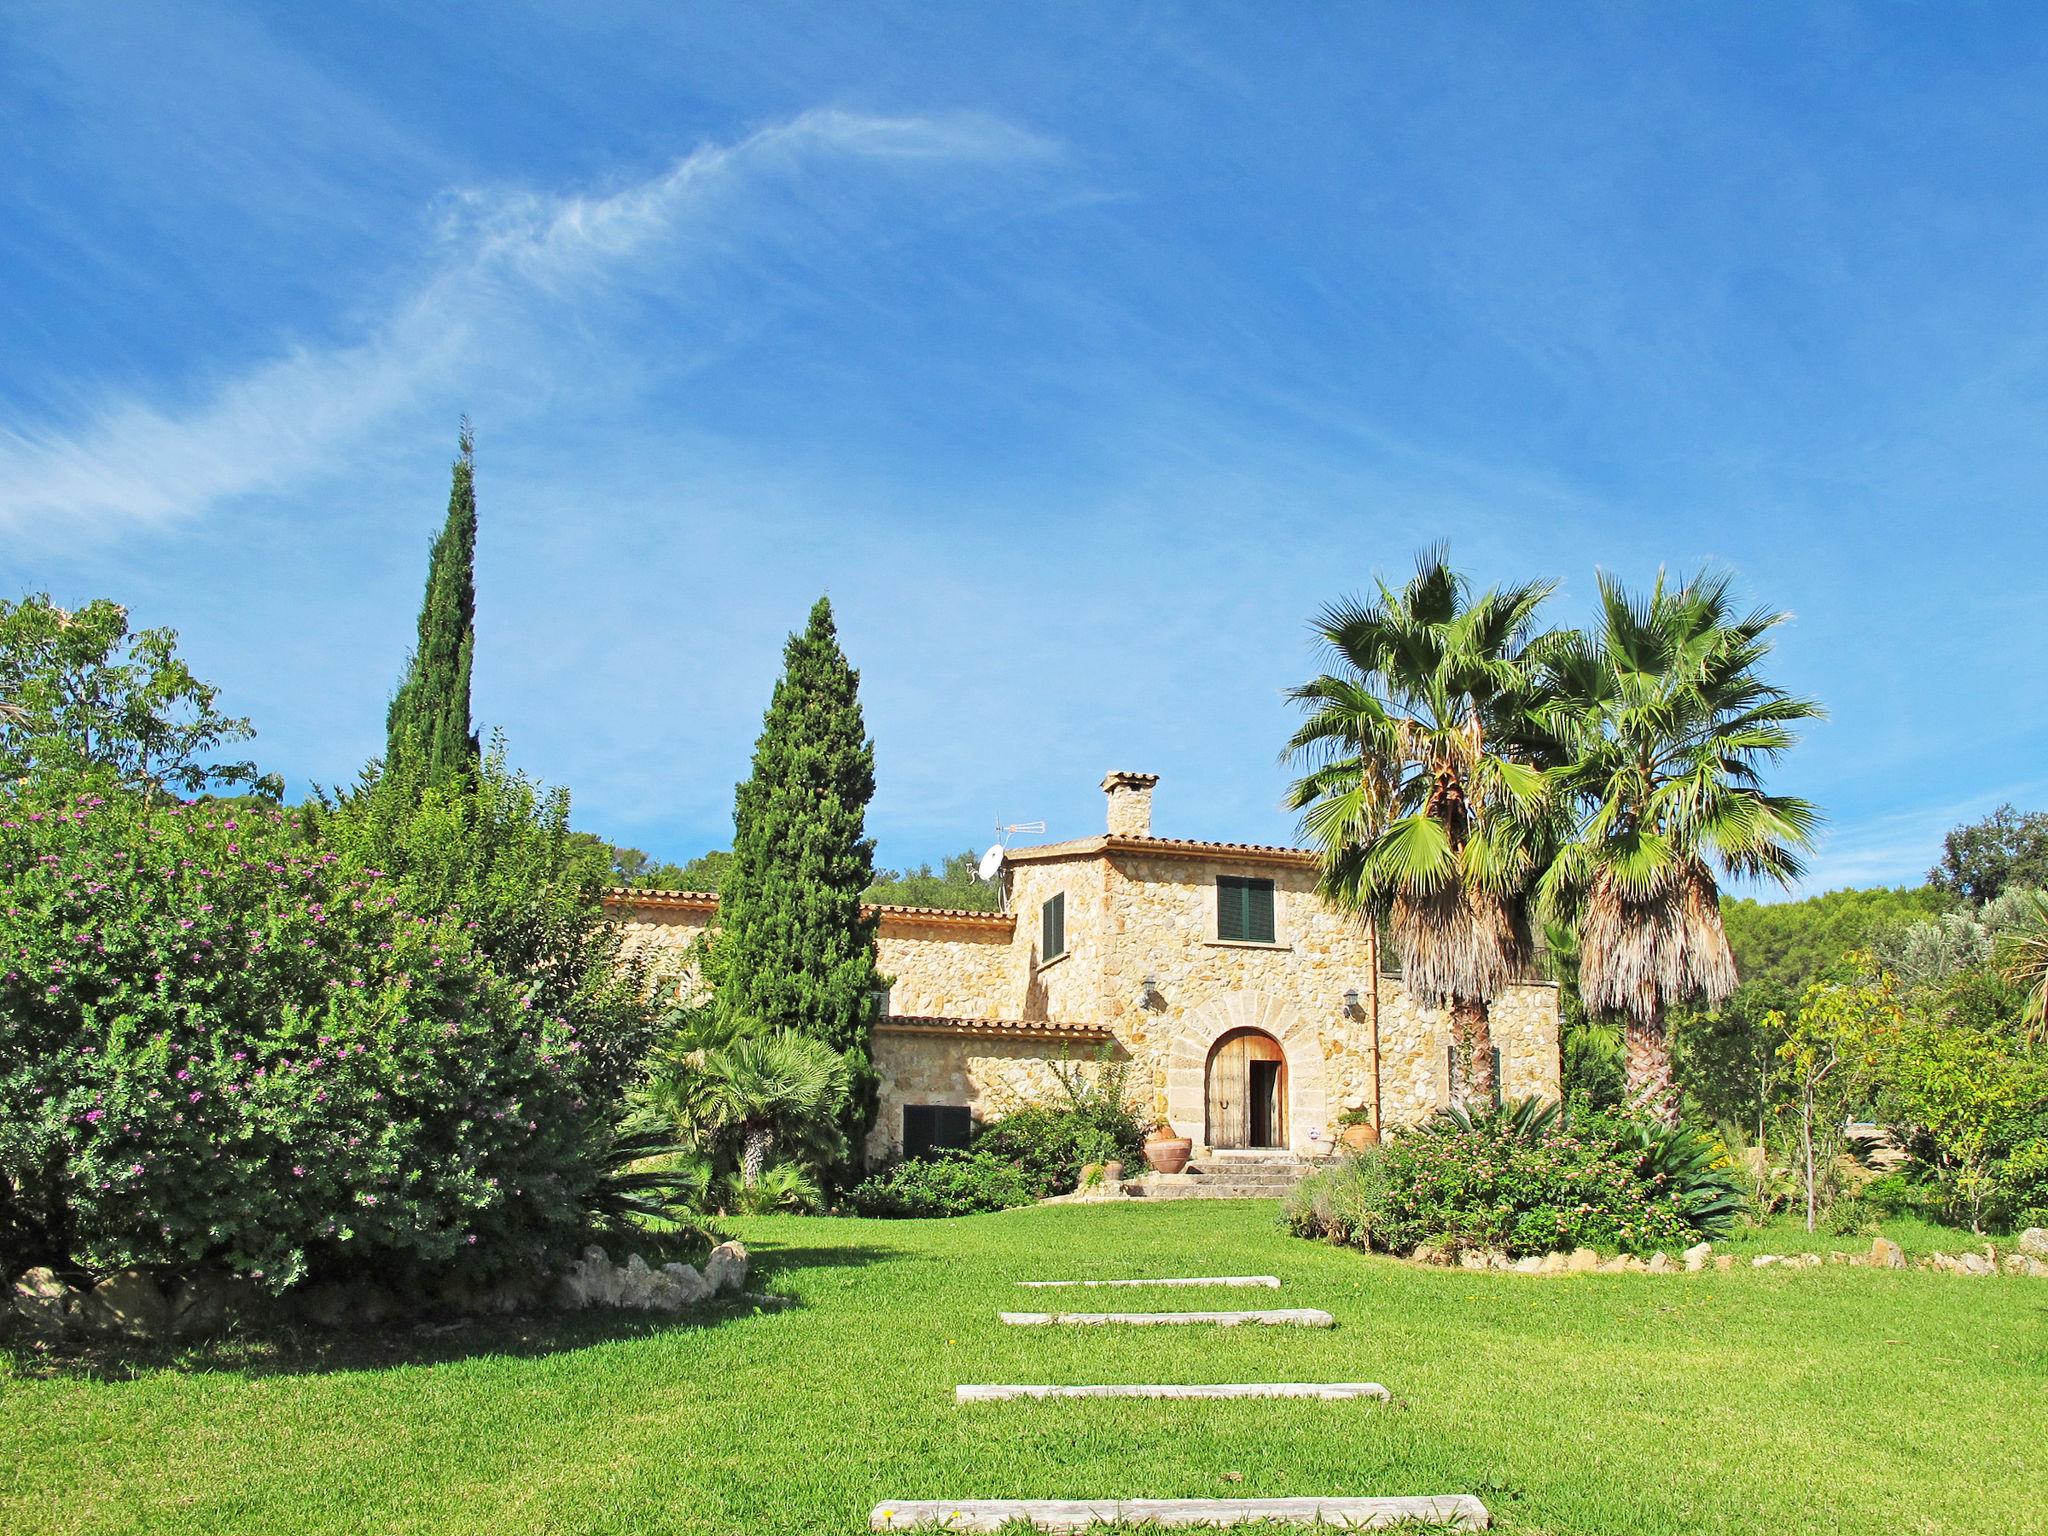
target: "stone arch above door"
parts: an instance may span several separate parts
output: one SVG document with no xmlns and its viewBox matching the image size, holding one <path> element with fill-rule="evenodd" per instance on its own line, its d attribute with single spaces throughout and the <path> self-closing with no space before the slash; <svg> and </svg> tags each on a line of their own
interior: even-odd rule
<svg viewBox="0 0 2048 1536">
<path fill-rule="evenodd" d="M 1279 1041 L 1287 1062 L 1287 1126 L 1290 1149 L 1298 1153 L 1328 1152 L 1327 1126 L 1328 1112 L 1321 1042 L 1314 1031 L 1286 1001 L 1253 992 L 1235 992 L 1211 999 L 1186 1014 L 1168 1047 L 1166 1071 L 1167 1114 L 1174 1131 L 1201 1144 L 1205 1135 L 1205 1073 L 1211 1049 L 1225 1034 L 1238 1029 L 1259 1030 Z M 1321 1139 L 1310 1139 L 1312 1129 Z"/>
</svg>

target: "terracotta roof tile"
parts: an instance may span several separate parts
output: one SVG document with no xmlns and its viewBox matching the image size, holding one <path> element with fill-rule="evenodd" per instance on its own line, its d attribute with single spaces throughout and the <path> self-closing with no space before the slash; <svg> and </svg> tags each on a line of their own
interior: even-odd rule
<svg viewBox="0 0 2048 1536">
<path fill-rule="evenodd" d="M 1083 1041 L 1104 1041 L 1113 1037 L 1107 1025 L 1067 1022 L 969 1018 L 945 1016 L 891 1015 L 877 1022 L 877 1029 L 884 1032 Z"/>
<path fill-rule="evenodd" d="M 889 903 L 864 905 L 863 911 L 878 914 L 885 920 L 952 926 L 983 926 L 1007 928 L 1014 925 L 1014 914 L 972 909 L 935 908 Z M 632 887 L 610 887 L 604 894 L 605 905 L 613 907 L 644 907 L 707 911 L 715 911 L 719 899 L 717 893 Z"/>
<path fill-rule="evenodd" d="M 1206 859 L 1293 864 L 1313 868 L 1319 857 L 1311 850 L 1274 845 L 1123 835 L 1097 835 L 1090 838 L 1010 849 L 1006 858 L 1018 862 L 1109 853 L 1178 855 Z"/>
</svg>

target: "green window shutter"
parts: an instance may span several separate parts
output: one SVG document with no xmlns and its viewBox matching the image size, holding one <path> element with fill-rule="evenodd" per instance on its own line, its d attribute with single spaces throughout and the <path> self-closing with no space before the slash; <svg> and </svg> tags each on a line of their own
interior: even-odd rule
<svg viewBox="0 0 2048 1536">
<path fill-rule="evenodd" d="M 1243 882 L 1235 877 L 1217 877 L 1217 938 L 1229 942 L 1243 942 L 1246 919 Z"/>
<path fill-rule="evenodd" d="M 1045 901 L 1042 907 L 1041 928 L 1041 962 L 1053 959 L 1066 952 L 1064 933 L 1064 892 Z"/>
<path fill-rule="evenodd" d="M 1225 876 L 1217 879 L 1217 938 L 1226 942 L 1275 943 L 1274 881 Z"/>
<path fill-rule="evenodd" d="M 1247 918 L 1246 926 L 1248 941 L 1269 944 L 1276 942 L 1275 915 L 1275 883 L 1269 880 L 1248 880 L 1246 884 Z"/>
</svg>

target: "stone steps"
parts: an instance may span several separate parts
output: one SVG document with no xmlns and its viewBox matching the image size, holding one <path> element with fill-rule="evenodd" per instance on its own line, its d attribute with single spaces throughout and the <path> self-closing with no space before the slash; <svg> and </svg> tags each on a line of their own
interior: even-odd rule
<svg viewBox="0 0 2048 1536">
<path fill-rule="evenodd" d="M 964 1385 L 956 1386 L 956 1403 L 1044 1399 L 1117 1398 L 1218 1400 L 1222 1399 L 1273 1398 L 1336 1401 L 1363 1399 L 1390 1400 L 1389 1389 L 1378 1383 L 1244 1383 L 1240 1384 Z"/>
<path fill-rule="evenodd" d="M 1198 1276 L 1150 1279 L 1136 1278 L 1054 1280 L 1028 1280 L 1015 1282 L 1021 1288 L 1225 1287 L 1278 1289 L 1281 1281 L 1275 1276 Z"/>
<path fill-rule="evenodd" d="M 1290 1152 L 1255 1149 L 1210 1151 L 1192 1160 L 1181 1174 L 1153 1174 L 1124 1180 L 1118 1188 L 1124 1196 L 1151 1199 L 1214 1198 L 1233 1199 L 1282 1199 L 1316 1164 Z"/>
<path fill-rule="evenodd" d="M 1098 1325 L 1206 1325 L 1215 1326 L 1260 1325 L 1334 1327 L 1334 1319 L 1328 1312 L 1310 1308 L 1284 1308 L 1263 1310 L 1110 1313 L 1071 1312 L 1054 1313 L 999 1312 L 1000 1322 L 1009 1326 Z"/>
<path fill-rule="evenodd" d="M 1108 1500 L 908 1500 L 876 1505 L 871 1512 L 870 1530 L 942 1530 L 948 1532 L 1000 1532 L 1013 1522 L 1023 1522 L 1039 1532 L 1082 1532 L 1091 1526 L 1122 1523 L 1162 1528 L 1213 1527 L 1277 1523 L 1329 1525 L 1341 1530 L 1370 1530 L 1406 1523 L 1470 1530 L 1486 1529 L 1491 1519 L 1483 1503 L 1471 1494 L 1398 1498 L 1144 1499 Z"/>
</svg>

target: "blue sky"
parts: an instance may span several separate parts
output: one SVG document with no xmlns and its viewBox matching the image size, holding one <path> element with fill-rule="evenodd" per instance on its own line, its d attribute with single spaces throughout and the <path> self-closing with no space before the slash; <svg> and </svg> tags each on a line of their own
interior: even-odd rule
<svg viewBox="0 0 2048 1536">
<path fill-rule="evenodd" d="M 2048 455 L 2048 15 L 2037 8 L 1785 5 L 1439 7 L 562 5 L 94 6 L 0 2 L 0 589 L 119 597 L 141 622 L 170 624 L 295 786 L 344 779 L 380 745 L 383 707 L 406 650 L 460 414 L 476 420 L 482 521 L 476 708 L 528 770 L 573 787 L 581 825 L 673 858 L 721 844 L 786 633 L 827 589 L 862 681 L 881 774 L 870 823 L 890 864 L 985 843 L 996 819 L 1046 818 L 1054 836 L 1097 830 L 1105 768 L 1160 772 L 1155 827 L 1177 835 L 1286 840 L 1283 689 L 1312 670 L 1306 617 L 1441 537 L 1478 580 L 1561 577 L 1556 619 L 1582 619 L 1598 566 L 1637 580 L 1710 560 L 1735 570 L 1749 598 L 1791 610 L 1778 675 L 1831 709 L 1776 778 L 1830 814 L 1811 888 L 1917 880 L 1947 827 L 2004 801 L 2048 805 L 2048 661 L 2038 640 Z"/>
</svg>

